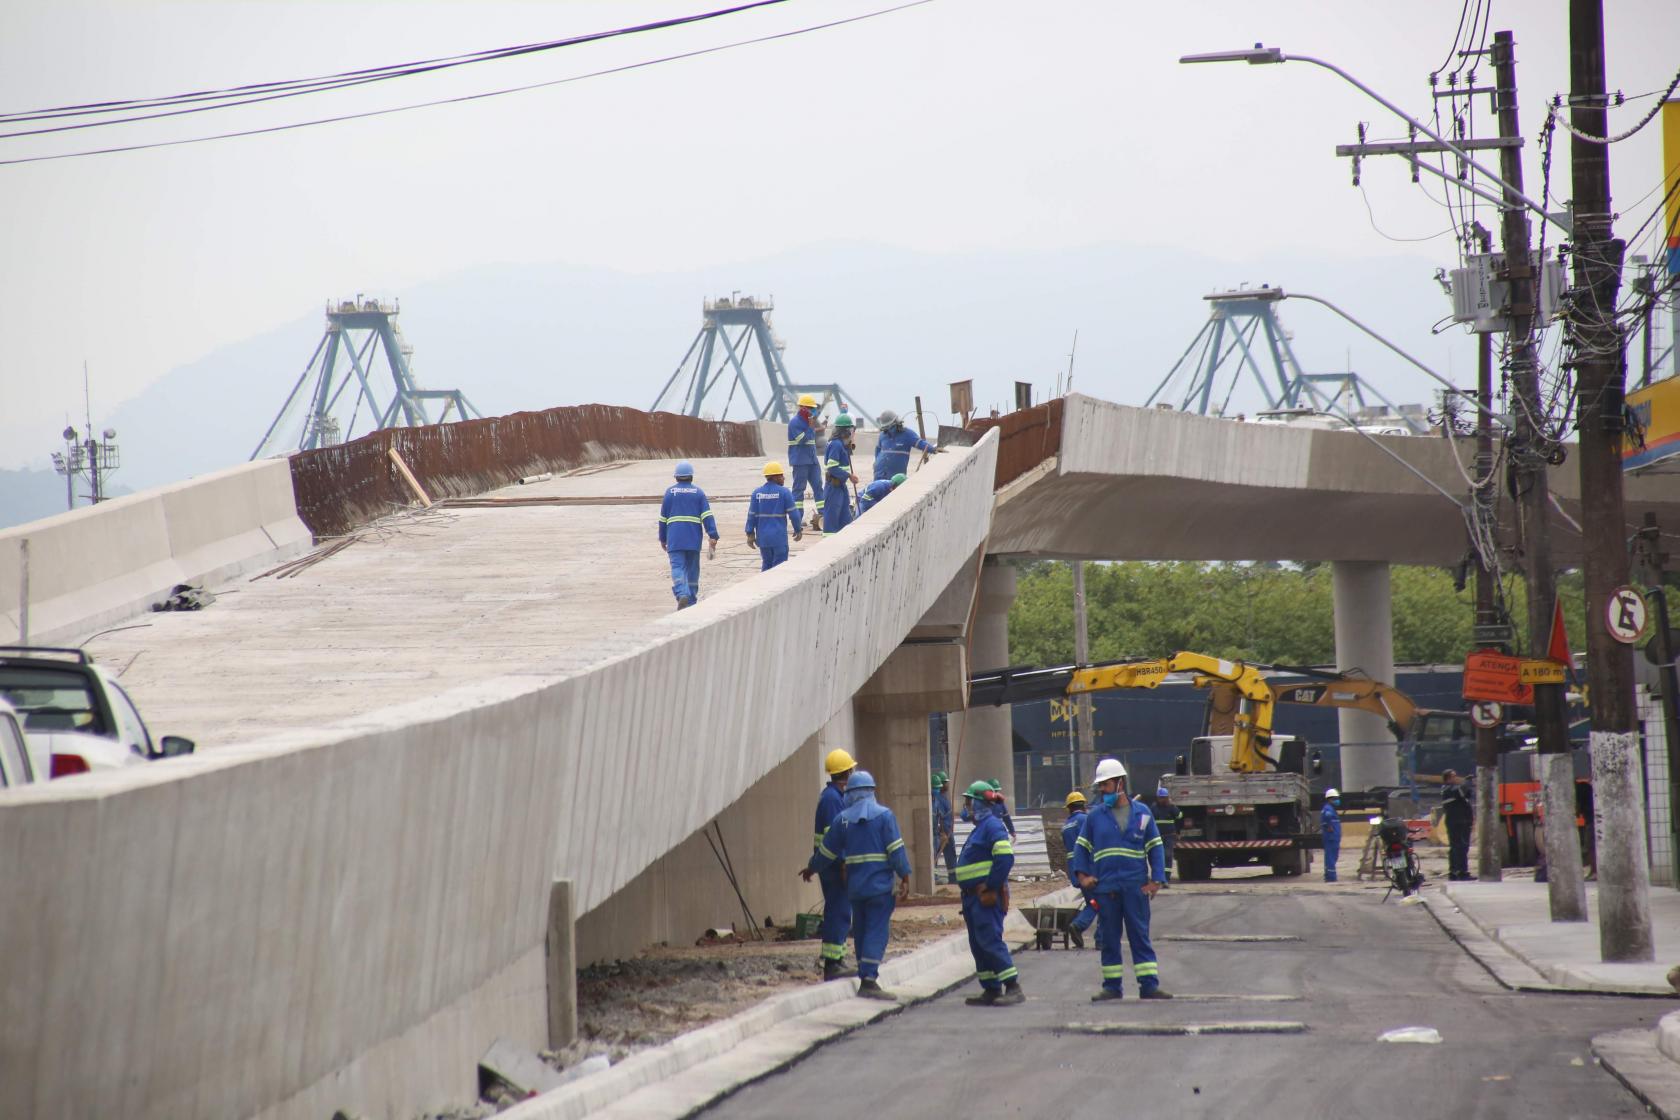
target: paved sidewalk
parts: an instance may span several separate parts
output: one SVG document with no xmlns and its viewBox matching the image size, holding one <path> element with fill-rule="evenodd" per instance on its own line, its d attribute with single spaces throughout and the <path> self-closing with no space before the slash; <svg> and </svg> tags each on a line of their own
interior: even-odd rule
<svg viewBox="0 0 1680 1120">
<path fill-rule="evenodd" d="M 1448 920 L 1454 908 L 1481 933 L 1557 989 L 1675 997 L 1675 990 L 1666 980 L 1669 969 L 1680 962 L 1680 891 L 1658 887 L 1651 889 L 1652 920 L 1656 944 L 1656 962 L 1645 964 L 1603 963 L 1600 952 L 1596 883 L 1587 883 L 1589 922 L 1556 924 L 1550 920 L 1546 885 L 1525 878 L 1493 883 L 1469 882 L 1441 883 L 1439 892 L 1425 891 L 1425 902 L 1457 937 Z M 1512 984 L 1518 988 L 1538 985 Z"/>
</svg>

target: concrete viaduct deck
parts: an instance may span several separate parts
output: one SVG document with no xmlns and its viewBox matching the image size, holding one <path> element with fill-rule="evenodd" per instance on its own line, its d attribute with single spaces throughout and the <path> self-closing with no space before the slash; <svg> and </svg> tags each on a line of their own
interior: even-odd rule
<svg viewBox="0 0 1680 1120">
<path fill-rule="evenodd" d="M 921 885 L 931 882 L 926 714 L 962 707 L 968 667 L 1008 663 L 1009 556 L 1332 560 L 1338 564 L 1338 609 L 1367 619 L 1343 659 L 1372 668 L 1385 639 L 1387 562 L 1451 563 L 1463 553 L 1462 521 L 1452 504 L 1361 436 L 1246 425 L 1073 398 L 1006 418 L 972 448 L 936 457 L 878 512 L 762 575 L 739 537 L 740 499 L 756 484 L 760 431 L 611 409 L 558 410 L 371 437 L 294 462 L 262 462 L 0 533 L 0 604 L 22 597 L 18 541 L 31 540 L 30 610 L 35 633 L 68 642 L 122 624 L 174 583 L 207 579 L 230 593 L 200 615 L 153 615 L 88 643 L 129 685 L 154 727 L 199 738 L 199 756 L 0 794 L 0 845 L 17 868 L 0 921 L 0 1114 L 317 1117 L 339 1108 L 394 1117 L 474 1093 L 473 1063 L 496 1035 L 539 1047 L 564 1033 L 570 967 L 731 921 L 738 907 L 699 832 L 715 826 L 733 841 L 742 885 L 756 911 L 789 915 L 815 899 L 790 871 L 809 840 L 809 805 L 829 746 L 854 748 L 900 813 Z M 652 506 L 675 457 L 695 458 L 726 538 L 697 608 L 672 614 Z M 958 779 L 1011 774 L 1008 713 L 979 710 L 953 723 Z M 397 450 L 432 496 L 541 497 L 553 504 L 387 515 L 409 499 L 387 456 Z M 1388 443 L 1447 491 L 1463 489 L 1445 441 L 1415 438 Z M 347 532 L 357 543 L 293 574 L 250 577 Z M 1676 493 L 1635 482 L 1629 511 L 1680 515 Z M 1557 478 L 1566 512 L 1578 503 L 1567 468 Z M 539 470 L 563 475 L 543 484 L 501 489 Z"/>
</svg>

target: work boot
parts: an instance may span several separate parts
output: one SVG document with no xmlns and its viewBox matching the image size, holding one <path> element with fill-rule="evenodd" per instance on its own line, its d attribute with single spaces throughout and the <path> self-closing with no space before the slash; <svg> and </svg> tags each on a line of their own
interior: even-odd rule
<svg viewBox="0 0 1680 1120">
<path fill-rule="evenodd" d="M 991 1006 L 997 1003 L 1002 993 L 996 989 L 985 989 L 980 995 L 968 997 L 964 1001 L 967 1006 Z"/>
<path fill-rule="evenodd" d="M 685 609 L 694 605 L 696 600 L 692 597 L 680 597 L 677 602 L 677 610 Z"/>
<path fill-rule="evenodd" d="M 896 1002 L 895 997 L 880 987 L 877 980 L 872 978 L 861 979 L 857 993 L 858 997 L 891 1002 Z"/>
<path fill-rule="evenodd" d="M 993 1006 L 1012 1006 L 1024 1003 L 1025 997 L 1017 981 L 1009 981 L 1006 985 L 1004 990 L 994 1002 Z"/>
<path fill-rule="evenodd" d="M 1142 991 L 1138 994 L 1140 999 L 1149 1000 L 1165 1000 L 1174 998 L 1170 993 L 1158 987 Z"/>
<path fill-rule="evenodd" d="M 823 965 L 823 978 L 825 982 L 833 980 L 852 977 L 857 975 L 855 971 L 846 969 L 842 961 L 836 960 L 824 960 Z"/>
<path fill-rule="evenodd" d="M 1104 988 L 1099 991 L 1099 993 L 1089 998 L 1091 1002 L 1096 1003 L 1119 1000 L 1123 998 L 1123 993 L 1118 990 Z"/>
<path fill-rule="evenodd" d="M 1083 934 L 1078 928 L 1069 927 L 1068 933 L 1074 948 L 1077 949 L 1083 949 L 1084 945 Z"/>
<path fill-rule="evenodd" d="M 813 514 L 811 525 L 812 529 L 820 535 L 824 532 L 821 512 L 819 511 Z"/>
</svg>

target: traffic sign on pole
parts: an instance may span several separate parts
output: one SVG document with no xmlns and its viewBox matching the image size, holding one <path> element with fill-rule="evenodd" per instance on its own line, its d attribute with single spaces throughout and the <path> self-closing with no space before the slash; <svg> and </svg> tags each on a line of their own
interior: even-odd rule
<svg viewBox="0 0 1680 1120">
<path fill-rule="evenodd" d="M 1470 710 L 1470 716 L 1474 726 L 1481 729 L 1489 729 L 1497 727 L 1503 720 L 1504 716 L 1502 704 L 1496 701 L 1479 701 L 1472 704 Z"/>
<path fill-rule="evenodd" d="M 1611 594 L 1606 606 L 1606 620 L 1608 631 L 1615 640 L 1625 644 L 1635 644 L 1645 636 L 1650 624 L 1650 615 L 1644 595 L 1637 588 L 1622 585 Z"/>
<path fill-rule="evenodd" d="M 1491 651 L 1477 650 L 1466 657 L 1462 693 L 1465 699 L 1521 704 L 1533 704 L 1533 688 L 1523 683 L 1521 676 L 1523 659 Z"/>
</svg>

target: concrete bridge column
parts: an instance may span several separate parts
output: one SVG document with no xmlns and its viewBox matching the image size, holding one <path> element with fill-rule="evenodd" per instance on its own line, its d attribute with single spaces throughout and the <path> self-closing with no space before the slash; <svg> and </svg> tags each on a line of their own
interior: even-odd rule
<svg viewBox="0 0 1680 1120">
<path fill-rule="evenodd" d="M 976 779 L 999 779 L 1010 804 L 1014 806 L 1012 712 L 1008 706 L 975 708 L 951 713 L 949 724 L 953 810 L 961 812 L 961 794 Z M 1008 632 L 1008 613 L 1016 593 L 1016 573 L 1014 568 L 988 559 L 982 569 L 968 662 L 976 673 L 1010 666 Z"/>
<path fill-rule="evenodd" d="M 858 760 L 877 780 L 878 798 L 895 813 L 912 867 L 912 889 L 919 894 L 933 893 L 934 870 L 938 855 L 933 846 L 928 723 L 929 715 L 963 703 L 968 669 L 962 641 L 929 641 L 900 645 L 854 699 Z"/>
<path fill-rule="evenodd" d="M 1392 684 L 1394 676 L 1393 637 L 1390 574 L 1387 564 L 1379 562 L 1340 561 L 1332 563 L 1335 648 L 1337 667 L 1344 671 L 1359 668 L 1371 677 Z M 1393 745 L 1397 742 L 1381 717 L 1360 711 L 1342 710 L 1338 712 L 1342 782 L 1343 789 L 1358 790 L 1399 785 L 1398 757 Z"/>
</svg>

